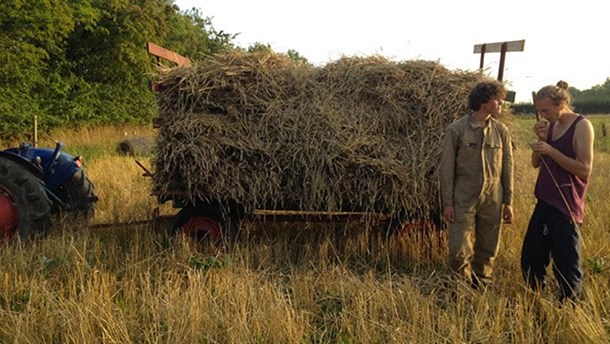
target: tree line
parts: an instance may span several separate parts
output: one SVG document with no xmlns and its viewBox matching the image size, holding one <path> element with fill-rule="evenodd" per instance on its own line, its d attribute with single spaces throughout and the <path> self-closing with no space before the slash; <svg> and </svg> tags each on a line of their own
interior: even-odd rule
<svg viewBox="0 0 610 344">
<path fill-rule="evenodd" d="M 573 99 L 573 104 L 576 111 L 585 114 L 610 114 L 610 78 L 607 78 L 605 82 L 602 84 L 594 86 L 590 89 L 582 91 L 574 88 L 569 89 Z"/>
<path fill-rule="evenodd" d="M 582 114 L 610 114 L 610 78 L 607 78 L 605 82 L 602 84 L 594 86 L 590 89 L 582 91 L 573 87 L 569 87 L 568 90 L 572 99 L 572 105 L 575 111 Z M 534 108 L 532 103 L 519 103 L 513 105 L 512 109 L 515 114 L 531 114 L 535 112 Z"/>
</svg>

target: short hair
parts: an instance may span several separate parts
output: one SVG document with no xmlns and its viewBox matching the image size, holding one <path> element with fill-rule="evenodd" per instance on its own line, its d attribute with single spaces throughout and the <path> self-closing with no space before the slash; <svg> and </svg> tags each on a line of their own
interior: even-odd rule
<svg viewBox="0 0 610 344">
<path fill-rule="evenodd" d="M 498 96 L 503 99 L 506 95 L 506 89 L 504 85 L 501 81 L 493 79 L 484 79 L 479 81 L 478 81 L 472 89 L 469 95 L 469 108 L 474 111 L 478 111 L 483 103 L 487 102 L 493 97 Z"/>
<path fill-rule="evenodd" d="M 548 98 L 552 101 L 554 105 L 562 105 L 563 102 L 565 105 L 569 106 L 571 102 L 571 96 L 568 90 L 568 83 L 562 80 L 561 80 L 555 85 L 548 85 L 541 88 L 536 94 L 536 100 L 544 98 Z"/>
</svg>

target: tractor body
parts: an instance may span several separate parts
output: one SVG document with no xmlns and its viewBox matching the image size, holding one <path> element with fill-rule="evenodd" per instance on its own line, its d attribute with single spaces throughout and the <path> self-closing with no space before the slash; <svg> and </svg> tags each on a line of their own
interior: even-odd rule
<svg viewBox="0 0 610 344">
<path fill-rule="evenodd" d="M 63 145 L 58 142 L 54 149 L 44 148 L 35 148 L 26 142 L 15 148 L 9 148 L 0 152 L 0 237 L 6 240 L 10 240 L 16 236 L 28 237 L 34 234 L 45 232 L 49 227 L 54 214 L 72 213 L 89 219 L 93 214 L 93 207 L 98 198 L 94 192 L 94 186 L 88 178 L 82 166 L 80 156 L 75 157 L 62 151 Z"/>
</svg>

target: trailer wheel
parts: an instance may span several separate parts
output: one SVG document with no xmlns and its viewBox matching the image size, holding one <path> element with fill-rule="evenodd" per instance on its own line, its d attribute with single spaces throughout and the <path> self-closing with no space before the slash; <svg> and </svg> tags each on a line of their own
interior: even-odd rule
<svg viewBox="0 0 610 344">
<path fill-rule="evenodd" d="M 28 238 L 38 233 L 43 233 L 48 229 L 50 222 L 50 216 L 51 202 L 46 193 L 43 181 L 39 179 L 23 166 L 8 159 L 0 158 L 0 238 L 6 241 L 10 241 L 18 235 L 22 238 Z"/>
<path fill-rule="evenodd" d="M 65 182 L 59 189 L 57 193 L 64 203 L 66 203 L 75 214 L 87 220 L 91 219 L 94 214 L 94 205 L 98 198 L 96 196 L 94 191 L 95 187 L 88 177 L 85 171 L 81 169 L 70 179 Z"/>
<path fill-rule="evenodd" d="M 189 206 L 180 210 L 175 217 L 170 230 L 170 236 L 182 235 L 195 242 L 200 243 L 207 241 L 211 242 L 215 247 L 220 247 L 224 241 L 224 237 L 221 225 L 222 223 L 221 217 L 218 211 L 210 207 L 200 206 Z"/>
<path fill-rule="evenodd" d="M 407 216 L 403 213 L 399 213 L 389 218 L 385 224 L 386 235 L 404 235 L 407 233 L 417 231 L 440 231 L 446 228 L 445 227 L 440 212 L 431 212 L 424 216 L 418 216 L 418 214 Z"/>
</svg>

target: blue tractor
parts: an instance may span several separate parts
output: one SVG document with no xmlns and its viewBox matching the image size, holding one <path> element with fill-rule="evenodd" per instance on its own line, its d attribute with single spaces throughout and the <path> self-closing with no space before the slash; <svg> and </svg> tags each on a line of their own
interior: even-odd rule
<svg viewBox="0 0 610 344">
<path fill-rule="evenodd" d="M 94 186 L 83 169 L 80 156 L 73 156 L 62 151 L 63 145 L 59 142 L 54 149 L 32 147 L 29 143 L 23 143 L 17 148 L 10 148 L 0 152 L 0 240 L 11 241 L 16 237 L 27 238 L 46 232 L 51 223 L 52 216 L 61 214 L 70 213 L 80 219 L 87 220 L 92 217 L 95 203 L 98 199 L 94 191 Z"/>
</svg>

